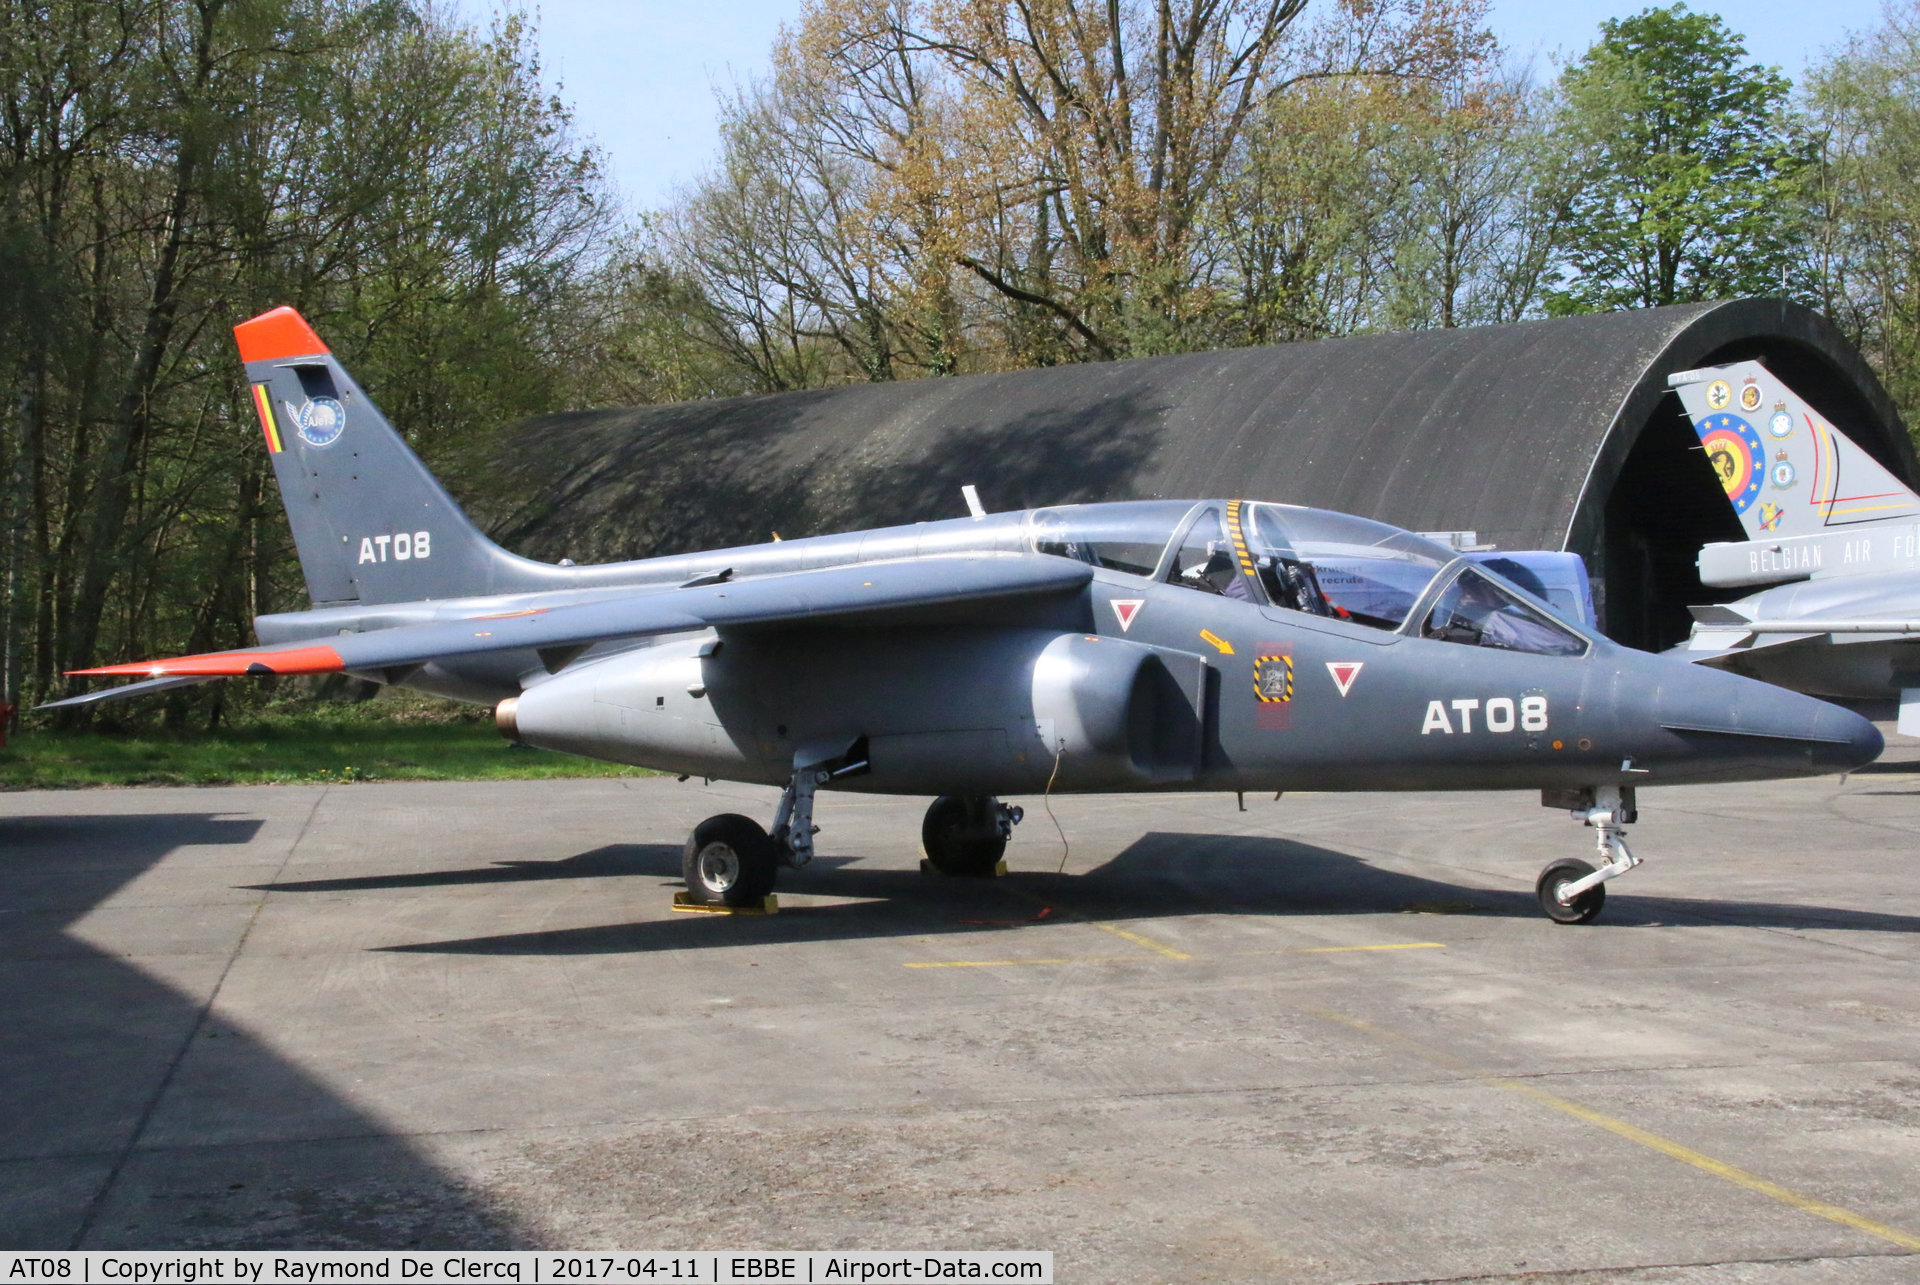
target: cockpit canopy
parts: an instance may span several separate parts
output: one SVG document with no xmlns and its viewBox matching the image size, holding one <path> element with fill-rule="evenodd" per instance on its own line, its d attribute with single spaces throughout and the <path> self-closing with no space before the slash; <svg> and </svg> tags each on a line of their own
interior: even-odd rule
<svg viewBox="0 0 1920 1285">
<path fill-rule="evenodd" d="M 1036 553 L 1073 558 L 1108 570 L 1149 577 L 1188 589 L 1440 640 L 1551 655 L 1583 655 L 1590 642 L 1538 600 L 1495 573 L 1467 562 L 1446 547 L 1386 524 L 1335 512 L 1261 502 L 1140 501 L 1034 510 L 1029 519 L 1031 544 Z M 1408 620 L 1443 580 L 1446 585 L 1423 607 L 1416 628 Z"/>
</svg>

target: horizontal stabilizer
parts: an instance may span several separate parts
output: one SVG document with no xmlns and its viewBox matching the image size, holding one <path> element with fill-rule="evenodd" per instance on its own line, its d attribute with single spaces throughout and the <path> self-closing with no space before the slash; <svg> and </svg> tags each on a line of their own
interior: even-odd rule
<svg viewBox="0 0 1920 1285">
<path fill-rule="evenodd" d="M 155 678 L 253 676 L 346 672 L 370 674 L 464 656 L 520 650 L 545 652 L 603 642 L 720 627 L 848 624 L 969 602 L 985 610 L 995 601 L 1071 593 L 1085 586 L 1093 574 L 1087 565 L 1052 556 L 941 557 L 821 569 L 667 590 L 571 606 L 544 608 L 318 638 L 291 645 L 262 647 L 73 671 L 80 675 L 141 675 Z"/>
<path fill-rule="evenodd" d="M 36 706 L 36 710 L 43 710 L 78 707 L 154 693 L 161 691 L 202 684 L 214 680 L 209 676 L 173 676 L 155 678 L 88 693 Z"/>
</svg>

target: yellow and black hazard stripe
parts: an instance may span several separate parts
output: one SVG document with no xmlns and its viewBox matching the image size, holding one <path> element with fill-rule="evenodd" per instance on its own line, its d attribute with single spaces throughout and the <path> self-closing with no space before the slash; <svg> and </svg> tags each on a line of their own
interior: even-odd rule
<svg viewBox="0 0 1920 1285">
<path fill-rule="evenodd" d="M 1235 499 L 1228 502 L 1227 511 L 1227 523 L 1228 531 L 1238 565 L 1243 574 L 1251 578 L 1258 576 L 1246 542 L 1241 517 L 1242 500 Z"/>
<path fill-rule="evenodd" d="M 1290 654 L 1264 654 L 1256 656 L 1254 670 L 1254 691 L 1258 701 L 1270 704 L 1290 702 L 1293 694 L 1293 669 Z M 1284 693 L 1276 696 L 1267 694 L 1264 678 L 1269 666 L 1277 663 L 1284 668 Z"/>
</svg>

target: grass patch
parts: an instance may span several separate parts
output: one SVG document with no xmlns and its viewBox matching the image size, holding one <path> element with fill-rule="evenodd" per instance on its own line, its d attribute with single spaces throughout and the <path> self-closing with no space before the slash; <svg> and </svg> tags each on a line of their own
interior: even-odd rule
<svg viewBox="0 0 1920 1285">
<path fill-rule="evenodd" d="M 178 732 L 146 728 L 112 728 L 81 732 L 27 730 L 15 733 L 0 754 L 0 789 L 44 789 L 142 785 L 333 784 L 367 781 L 529 779 L 655 775 L 649 770 L 510 745 L 494 730 L 490 713 L 400 692 L 358 704 L 292 699 L 246 714 L 220 729 Z"/>
</svg>

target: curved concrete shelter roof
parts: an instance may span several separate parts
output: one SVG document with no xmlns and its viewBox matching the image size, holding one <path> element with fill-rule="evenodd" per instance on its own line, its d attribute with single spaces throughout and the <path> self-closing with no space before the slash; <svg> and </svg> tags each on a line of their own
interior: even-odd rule
<svg viewBox="0 0 1920 1285">
<path fill-rule="evenodd" d="M 1604 625 L 1621 640 L 1653 647 L 1685 634 L 1686 604 L 1708 600 L 1692 568 L 1700 543 L 1741 536 L 1665 380 L 1673 370 L 1758 357 L 1904 480 L 1920 472 L 1899 415 L 1857 350 L 1817 312 L 1784 301 L 1751 299 L 1456 330 L 1424 331 L 1023 371 L 542 417 L 514 430 L 505 481 L 525 506 L 499 527 L 505 542 L 532 555 L 600 560 L 957 515 L 960 484 L 975 483 L 990 508 L 1140 497 L 1247 496 L 1359 513 L 1415 530 L 1472 530 L 1501 548 L 1563 548 L 1584 554 L 1602 592 Z"/>
</svg>

